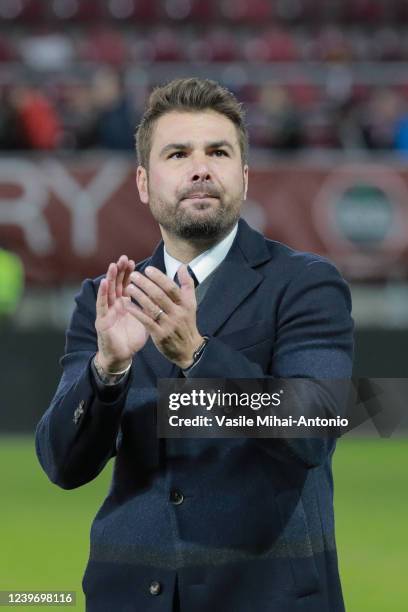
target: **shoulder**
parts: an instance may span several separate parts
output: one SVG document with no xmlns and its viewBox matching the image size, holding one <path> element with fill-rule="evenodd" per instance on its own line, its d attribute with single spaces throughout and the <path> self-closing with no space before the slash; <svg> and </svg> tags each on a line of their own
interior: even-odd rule
<svg viewBox="0 0 408 612">
<path fill-rule="evenodd" d="M 334 263 L 325 257 L 315 253 L 297 250 L 284 243 L 267 238 L 246 224 L 242 228 L 243 239 L 241 241 L 248 260 L 252 260 L 252 264 L 267 282 L 265 286 L 272 291 L 281 305 L 290 302 L 300 307 L 309 301 L 322 306 L 328 303 L 345 305 L 347 310 L 351 310 L 351 296 L 349 287 Z"/>
<path fill-rule="evenodd" d="M 301 275 L 326 274 L 340 275 L 334 263 L 322 256 L 315 253 L 297 250 L 284 243 L 268 238 L 241 219 L 237 239 L 237 243 L 249 264 L 259 270 L 266 276 L 270 275 L 284 282 Z"/>
<path fill-rule="evenodd" d="M 270 271 L 278 271 L 279 275 L 284 276 L 288 282 L 295 279 L 307 281 L 308 278 L 323 277 L 333 277 L 342 278 L 341 273 L 333 262 L 327 258 L 318 254 L 311 252 L 297 250 L 283 243 L 265 238 L 264 239 L 266 248 L 267 248 L 271 257 L 266 268 Z"/>
<path fill-rule="evenodd" d="M 274 284 L 280 297 L 280 303 L 282 307 L 286 307 L 290 304 L 295 309 L 318 312 L 320 310 L 330 310 L 332 314 L 340 312 L 351 312 L 351 294 L 349 286 L 333 262 L 326 258 L 314 253 L 295 250 L 287 245 L 272 240 L 264 239 L 271 254 L 271 258 L 263 272 L 265 277 L 269 277 L 269 282 Z"/>
</svg>

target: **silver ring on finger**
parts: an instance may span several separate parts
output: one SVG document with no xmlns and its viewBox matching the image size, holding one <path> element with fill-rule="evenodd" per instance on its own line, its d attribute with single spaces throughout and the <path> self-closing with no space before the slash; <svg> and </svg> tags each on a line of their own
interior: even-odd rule
<svg viewBox="0 0 408 612">
<path fill-rule="evenodd" d="M 154 321 L 157 322 L 158 322 L 160 318 L 164 311 L 163 309 L 160 309 L 154 317 Z"/>
</svg>

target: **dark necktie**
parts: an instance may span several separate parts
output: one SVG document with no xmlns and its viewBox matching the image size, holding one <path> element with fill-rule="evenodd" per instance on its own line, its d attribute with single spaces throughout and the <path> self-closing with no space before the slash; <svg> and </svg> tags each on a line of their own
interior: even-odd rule
<svg viewBox="0 0 408 612">
<path fill-rule="evenodd" d="M 194 282 L 194 286 L 195 288 L 198 286 L 199 282 L 193 271 L 190 267 L 191 266 L 187 266 L 187 270 Z M 177 271 L 176 273 L 173 280 L 179 287 L 180 285 L 178 278 Z"/>
</svg>

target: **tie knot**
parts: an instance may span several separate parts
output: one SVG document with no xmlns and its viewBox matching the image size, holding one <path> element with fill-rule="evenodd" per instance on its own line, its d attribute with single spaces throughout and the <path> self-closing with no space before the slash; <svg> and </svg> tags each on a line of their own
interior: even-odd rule
<svg viewBox="0 0 408 612">
<path fill-rule="evenodd" d="M 187 270 L 194 282 L 194 286 L 195 288 L 198 286 L 199 282 L 193 271 L 189 265 L 187 266 Z M 179 287 L 180 285 L 178 278 L 177 271 L 176 273 L 173 280 Z"/>
</svg>

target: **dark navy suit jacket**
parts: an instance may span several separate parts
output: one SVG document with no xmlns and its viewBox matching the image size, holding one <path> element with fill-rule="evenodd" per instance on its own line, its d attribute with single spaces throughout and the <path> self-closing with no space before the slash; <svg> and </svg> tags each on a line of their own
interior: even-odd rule
<svg viewBox="0 0 408 612">
<path fill-rule="evenodd" d="M 334 439 L 157 439 L 155 415 L 157 379 L 181 376 L 180 370 L 157 351 L 151 340 L 134 358 L 128 383 L 119 395 L 104 396 L 98 391 L 89 365 L 97 349 L 95 301 L 100 279 L 84 280 L 67 334 L 65 353 L 61 360 L 63 374 L 54 398 L 36 428 L 36 447 L 39 461 L 52 482 L 66 489 L 82 486 L 97 476 L 111 457 L 116 457 L 111 488 L 91 527 L 90 555 L 83 582 L 89 612 L 170 612 L 177 580 L 182 611 L 190 612 L 342 612 L 344 608 L 338 570 L 334 530 L 332 462 Z M 241 220 L 233 245 L 217 271 L 197 313 L 199 331 L 210 338 L 204 354 L 190 375 L 197 378 L 222 378 L 294 377 L 338 379 L 352 376 L 352 321 L 349 289 L 334 266 L 320 256 L 298 252 L 280 243 L 266 239 Z M 151 257 L 138 265 L 140 271 L 149 263 L 165 271 L 162 242 Z M 173 490 L 183 493 L 182 503 L 174 503 Z"/>
</svg>

